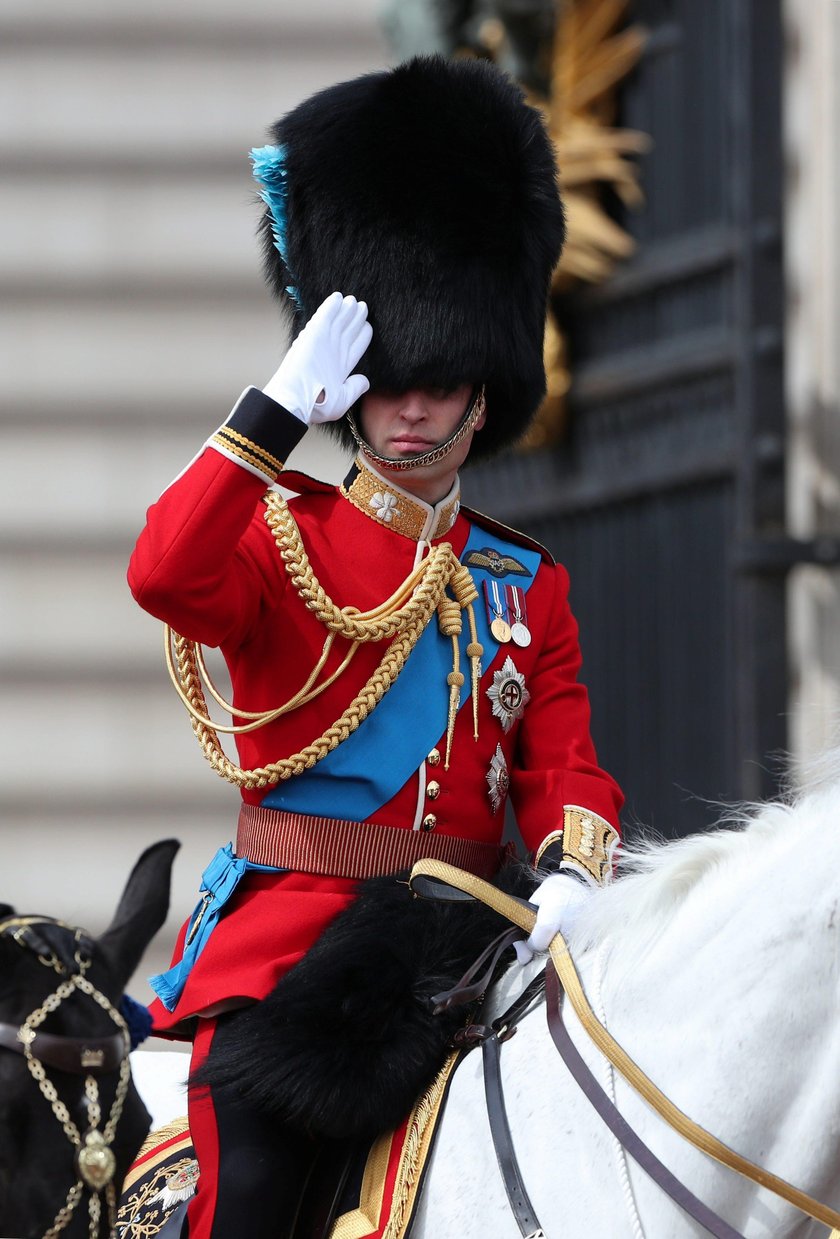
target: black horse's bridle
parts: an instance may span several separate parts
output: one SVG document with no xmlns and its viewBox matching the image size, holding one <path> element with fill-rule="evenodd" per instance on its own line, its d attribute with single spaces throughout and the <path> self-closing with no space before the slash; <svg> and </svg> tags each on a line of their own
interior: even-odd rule
<svg viewBox="0 0 840 1239">
<path fill-rule="evenodd" d="M 65 1229 L 84 1194 L 88 1193 L 89 1239 L 99 1237 L 103 1195 L 107 1208 L 108 1233 L 113 1233 L 116 1220 L 115 1157 L 111 1148 L 130 1083 L 130 1038 L 125 1020 L 108 998 L 87 979 L 86 973 L 92 961 L 93 943 L 81 930 L 49 917 L 9 917 L 0 921 L 0 938 L 10 939 L 40 963 L 56 972 L 60 979 L 54 990 L 18 1026 L 0 1021 L 0 1047 L 22 1054 L 30 1072 L 73 1148 L 76 1178 L 44 1239 L 52 1239 Z M 37 1032 L 40 1025 L 77 991 L 89 998 L 111 1018 L 118 1030 L 110 1036 L 90 1039 Z M 83 1076 L 89 1127 L 81 1134 L 46 1071 L 46 1067 Z M 103 1125 L 97 1077 L 119 1071 L 114 1099 L 107 1119 Z M 71 936 L 68 942 L 55 943 L 44 931 L 45 927 L 59 928 Z"/>
</svg>

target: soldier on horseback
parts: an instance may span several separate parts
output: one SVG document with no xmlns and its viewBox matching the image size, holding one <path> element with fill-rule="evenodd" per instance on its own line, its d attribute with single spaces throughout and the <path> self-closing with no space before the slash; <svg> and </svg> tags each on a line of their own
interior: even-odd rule
<svg viewBox="0 0 840 1239">
<path fill-rule="evenodd" d="M 535 893 L 539 923 L 522 955 L 542 949 L 582 897 L 608 874 L 617 835 L 620 789 L 596 763 L 566 572 L 540 545 L 460 505 L 459 467 L 502 451 L 523 434 L 544 392 L 543 331 L 549 281 L 564 239 L 552 147 L 539 118 L 510 81 L 486 62 L 418 60 L 321 91 L 273 126 L 271 144 L 252 153 L 266 208 L 262 224 L 268 280 L 299 333 L 267 385 L 247 388 L 226 421 L 151 509 L 131 561 L 128 580 L 139 604 L 170 626 L 170 669 L 205 755 L 243 795 L 235 847 L 221 848 L 203 876 L 201 904 L 182 930 L 170 970 L 155 979 L 155 1031 L 194 1040 L 190 1125 L 202 1173 L 183 1233 L 194 1239 L 281 1234 L 306 1142 L 273 1116 L 245 1080 L 213 1087 L 213 1047 L 246 1044 L 253 1066 L 273 1048 L 244 1041 L 243 1010 L 266 1000 L 355 897 L 360 879 L 393 873 L 428 855 L 490 877 L 499 869 L 505 805 L 509 792 L 523 838 L 539 865 L 554 869 Z M 338 488 L 282 469 L 289 453 L 312 424 L 325 424 L 358 450 L 349 472 Z M 202 644 L 221 648 L 231 674 L 238 765 L 223 753 L 202 687 Z M 380 968 L 375 945 L 359 967 Z"/>
</svg>

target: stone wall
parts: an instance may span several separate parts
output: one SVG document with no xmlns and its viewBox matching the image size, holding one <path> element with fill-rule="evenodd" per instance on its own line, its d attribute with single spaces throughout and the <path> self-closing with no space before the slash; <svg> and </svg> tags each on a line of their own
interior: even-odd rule
<svg viewBox="0 0 840 1239">
<path fill-rule="evenodd" d="M 107 922 L 124 878 L 144 844 L 174 834 L 185 843 L 176 870 L 172 916 L 143 972 L 162 964 L 178 923 L 193 905 L 199 871 L 233 829 L 237 792 L 218 781 L 204 761 L 164 671 L 160 626 L 131 602 L 124 569 L 146 507 L 192 457 L 247 383 L 267 380 L 285 348 L 284 330 L 262 284 L 254 235 L 257 212 L 246 151 L 264 141 L 266 124 L 320 86 L 385 64 L 386 50 L 375 23 L 374 1 L 311 0 L 304 6 L 256 0 L 180 0 L 113 5 L 110 1 L 5 0 L 0 16 L 0 404 L 4 447 L 0 457 L 0 678 L 3 772 L 0 788 L 0 897 L 24 911 L 48 911 L 100 930 Z M 334 451 L 306 443 L 295 463 L 326 476 L 341 470 Z"/>
<path fill-rule="evenodd" d="M 840 536 L 840 2 L 836 0 L 786 0 L 785 150 L 786 154 L 786 203 L 785 240 L 787 296 L 786 373 L 788 418 L 787 481 L 789 528 L 791 535 L 805 540 L 823 535 Z M 789 581 L 789 642 L 791 745 L 794 757 L 801 766 L 838 740 L 840 706 L 840 570 L 805 565 L 794 570 Z"/>
</svg>

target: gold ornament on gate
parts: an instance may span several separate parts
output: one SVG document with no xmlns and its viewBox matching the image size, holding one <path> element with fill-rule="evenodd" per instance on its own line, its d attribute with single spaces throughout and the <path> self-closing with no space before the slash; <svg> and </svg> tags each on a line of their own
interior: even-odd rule
<svg viewBox="0 0 840 1239">
<path fill-rule="evenodd" d="M 616 125 L 619 88 L 639 62 L 648 36 L 640 23 L 624 25 L 631 8 L 629 0 L 557 0 L 557 19 L 551 41 L 538 40 L 532 82 L 542 77 L 542 62 L 549 61 L 547 95 L 531 95 L 530 101 L 542 110 L 556 148 L 560 182 L 567 219 L 567 241 L 551 284 L 554 295 L 584 286 L 604 284 L 618 266 L 632 256 L 637 244 L 628 230 L 615 220 L 603 195 L 606 189 L 628 209 L 638 209 L 644 201 L 637 158 L 651 149 L 648 134 Z M 567 419 L 566 400 L 572 379 L 566 336 L 552 300 L 545 328 L 544 346 L 547 392 L 539 413 L 520 445 L 524 450 L 544 448 L 564 437 Z M 505 65 L 514 37 L 505 19 L 485 23 L 480 32 L 485 54 Z M 496 4 L 499 14 L 508 9 Z"/>
</svg>

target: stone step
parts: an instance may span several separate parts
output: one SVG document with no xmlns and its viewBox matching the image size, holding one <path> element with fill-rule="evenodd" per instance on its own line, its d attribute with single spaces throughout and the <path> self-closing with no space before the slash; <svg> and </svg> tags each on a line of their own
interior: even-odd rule
<svg viewBox="0 0 840 1239">
<path fill-rule="evenodd" d="M 216 289 L 266 304 L 261 285 L 259 248 L 255 233 L 261 210 L 244 152 L 241 159 L 231 160 L 230 172 L 213 175 L 150 177 L 108 168 L 81 180 L 75 170 L 21 172 L 3 178 L 3 227 L 0 231 L 0 286 L 5 296 L 51 299 L 55 295 L 134 297 L 153 289 L 197 296 Z"/>
<path fill-rule="evenodd" d="M 137 999 L 148 1002 L 153 996 L 145 978 L 167 967 L 180 925 L 196 906 L 200 876 L 216 849 L 234 838 L 238 797 L 232 788 L 225 800 L 204 812 L 145 808 L 125 810 L 118 801 L 81 814 L 72 807 L 49 814 L 34 814 L 23 809 L 5 813 L 0 828 L 0 845 L 4 858 L 0 888 L 0 901 L 11 903 L 21 914 L 42 913 L 56 916 L 99 936 L 112 920 L 122 889 L 135 862 L 146 847 L 164 838 L 178 838 L 182 846 L 174 862 L 169 916 L 150 946 L 128 991 Z"/>
<path fill-rule="evenodd" d="M 89 430 L 69 431 L 66 440 L 58 437 L 47 445 L 38 427 L 15 427 L 4 434 L 6 449 L 0 459 L 0 528 L 5 539 L 43 540 L 46 550 L 53 538 L 60 544 L 69 536 L 80 541 L 100 539 L 124 553 L 124 562 L 143 524 L 146 509 L 200 449 L 204 439 L 173 425 L 165 435 L 145 433 L 142 424 L 108 433 Z M 206 434 L 216 429 L 210 420 Z"/>
<path fill-rule="evenodd" d="M 17 423 L 4 433 L 4 451 L 0 455 L 0 551 L 19 557 L 39 545 L 48 557 L 52 545 L 72 554 L 77 546 L 107 552 L 124 564 L 144 523 L 146 510 L 200 450 L 206 438 L 225 417 L 227 410 L 221 410 L 198 434 L 193 427 L 172 426 L 164 433 L 149 433 L 142 424 L 107 428 L 82 428 L 46 442 L 40 428 Z M 313 429 L 289 457 L 287 465 L 335 482 L 346 473 L 350 456 L 323 432 Z"/>
<path fill-rule="evenodd" d="M 90 394 L 102 400 L 110 390 L 117 405 L 129 394 L 134 404 L 148 401 L 158 405 L 167 399 L 206 403 L 209 426 L 223 419 L 246 384 L 266 382 L 284 352 L 289 335 L 265 293 L 261 303 L 244 305 L 221 298 L 152 296 L 130 302 L 120 297 L 91 304 L 57 296 L 38 305 L 0 306 L 0 370 L 4 375 L 0 409 L 14 411 L 17 405 L 83 404 Z"/>
<path fill-rule="evenodd" d="M 45 39 L 54 31 L 106 34 L 110 37 L 130 37 L 149 30 L 170 35 L 180 31 L 191 32 L 195 40 L 216 32 L 235 35 L 235 31 L 270 30 L 300 37 L 305 34 L 327 43 L 336 34 L 345 40 L 351 32 L 369 39 L 376 31 L 376 17 L 381 0 L 355 0 L 351 8 L 344 0 L 310 0 L 305 7 L 279 6 L 275 0 L 238 0 L 234 13 L 228 0 L 182 0 L 174 7 L 169 0 L 145 0 L 141 10 L 131 5 L 114 5 L 112 0 L 75 0 L 70 8 L 61 0 L 42 0 L 35 6 L 28 0 L 5 0 L 0 15 L 0 29 L 7 35 Z"/>
<path fill-rule="evenodd" d="M 230 47 L 221 39 L 216 52 L 195 52 L 160 41 L 148 47 L 116 46 L 106 55 L 88 46 L 52 47 L 37 39 L 31 46 L 17 46 L 10 38 L 0 41 L 0 161 L 20 166 L 45 165 L 71 166 L 77 160 L 95 165 L 122 159 L 153 162 L 163 157 L 187 165 L 196 157 L 225 155 L 233 168 L 251 146 L 262 144 L 269 124 L 318 88 L 372 68 L 374 45 L 324 46 L 316 40 L 302 47 L 284 39 L 280 28 L 276 37 L 247 48 Z"/>
<path fill-rule="evenodd" d="M 94 676 L 101 676 L 103 690 L 108 691 L 115 668 L 122 664 L 132 669 L 132 675 L 164 675 L 161 626 L 136 605 L 125 581 L 127 553 L 74 551 L 69 557 L 46 543 L 40 553 L 0 553 L 0 682 L 54 676 L 66 682 L 73 674 L 90 682 Z"/>
<path fill-rule="evenodd" d="M 100 933 L 112 916 L 120 892 L 135 861 L 146 847 L 164 838 L 178 838 L 182 845 L 174 865 L 172 908 L 168 926 L 179 925 L 195 904 L 200 875 L 214 851 L 235 836 L 238 795 L 232 788 L 226 802 L 204 812 L 125 810 L 116 802 L 84 817 L 73 811 L 35 817 L 21 810 L 4 819 L 0 839 L 29 838 L 43 854 L 61 859 L 62 864 L 50 865 L 48 873 L 34 865 L 24 849 L 3 850 L 7 858 L 0 881 L 0 901 L 10 902 L 21 911 L 46 910 Z M 96 867 L 98 918 L 91 924 L 88 909 L 95 885 L 85 880 L 84 865 Z M 89 830 L 95 830 L 95 856 L 79 854 L 78 841 Z"/>
<path fill-rule="evenodd" d="M 63 683 L 47 678 L 0 685 L 0 706 L 4 775 L 0 796 L 0 821 L 17 806 L 31 804 L 40 810 L 65 804 L 116 804 L 139 807 L 156 803 L 207 804 L 224 792 L 222 781 L 211 770 L 195 740 L 185 710 L 166 681 L 163 669 L 156 674 L 141 679 L 112 677 L 107 694 L 97 685 Z"/>
</svg>

